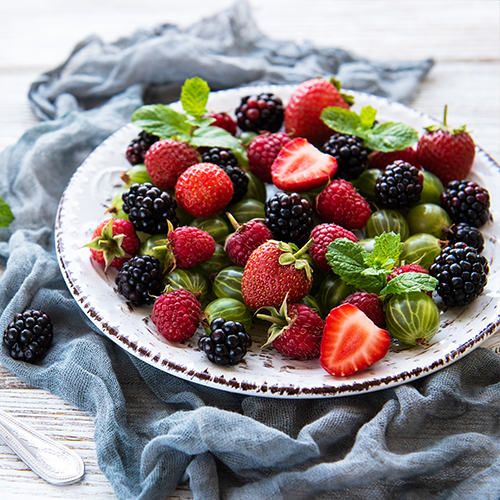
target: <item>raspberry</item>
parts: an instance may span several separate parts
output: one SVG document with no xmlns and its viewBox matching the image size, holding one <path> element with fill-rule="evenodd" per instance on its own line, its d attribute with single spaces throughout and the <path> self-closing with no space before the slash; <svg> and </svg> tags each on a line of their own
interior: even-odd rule
<svg viewBox="0 0 500 500">
<path fill-rule="evenodd" d="M 281 132 L 275 133 L 265 133 L 255 138 L 250 144 L 247 151 L 247 155 L 250 169 L 252 173 L 258 177 L 263 182 L 272 183 L 271 168 L 272 165 L 282 147 L 289 143 L 291 140 L 289 136 Z"/>
<path fill-rule="evenodd" d="M 353 180 L 359 177 L 366 168 L 368 161 L 368 149 L 364 147 L 363 140 L 353 135 L 342 134 L 335 132 L 322 147 L 323 152 L 332 155 L 337 161 L 337 166 L 336 177 L 348 180 Z"/>
<path fill-rule="evenodd" d="M 217 126 L 225 130 L 231 134 L 231 135 L 236 136 L 237 132 L 237 123 L 228 113 L 224 112 L 217 113 L 210 113 L 205 116 L 210 117 L 216 120 L 210 125 Z"/>
<path fill-rule="evenodd" d="M 465 243 L 469 246 L 476 248 L 478 252 L 482 252 L 484 248 L 484 238 L 479 229 L 464 222 L 453 224 L 446 232 L 447 240 L 450 245 L 460 241 Z"/>
<path fill-rule="evenodd" d="M 248 349 L 251 347 L 252 341 L 251 337 L 247 334 L 245 328 L 241 323 L 233 321 L 227 321 L 223 318 L 219 317 L 214 319 L 210 324 L 210 328 L 211 332 L 209 336 L 200 338 L 198 343 L 199 349 L 206 353 L 209 360 L 218 365 L 235 365 L 239 363 L 245 355 Z"/>
<path fill-rule="evenodd" d="M 242 131 L 247 131 L 260 132 L 266 130 L 270 132 L 276 132 L 282 127 L 284 116 L 284 107 L 281 98 L 271 93 L 262 93 L 257 95 L 246 96 L 242 98 L 240 104 L 235 111 L 238 125 Z"/>
<path fill-rule="evenodd" d="M 128 147 L 126 151 L 126 157 L 129 162 L 133 165 L 135 165 L 144 163 L 145 156 L 150 146 L 159 140 L 157 136 L 150 134 L 145 131 L 141 131 L 138 136 L 132 140 Z"/>
<path fill-rule="evenodd" d="M 6 328 L 3 335 L 3 342 L 9 350 L 10 356 L 14 359 L 33 363 L 40 359 L 51 345 L 53 338 L 53 327 L 50 317 L 42 311 L 33 309 L 29 309 L 21 313 L 16 313 L 13 318 Z"/>
<path fill-rule="evenodd" d="M 401 160 L 414 166 L 421 170 L 421 166 L 418 160 L 417 153 L 411 146 L 403 150 L 388 152 L 375 151 L 369 154 L 369 161 L 368 165 L 370 169 L 376 169 L 384 171 L 387 166 L 392 164 L 397 160 Z"/>
<path fill-rule="evenodd" d="M 318 267 L 323 271 L 328 272 L 332 272 L 332 269 L 326 259 L 327 246 L 333 241 L 339 238 L 346 238 L 354 242 L 358 241 L 357 237 L 350 231 L 336 224 L 330 223 L 324 223 L 318 225 L 312 230 L 311 235 L 314 241 L 309 250 L 310 253 Z"/>
<path fill-rule="evenodd" d="M 207 232 L 192 226 L 182 226 L 168 233 L 168 238 L 171 243 L 171 247 L 177 267 L 183 269 L 192 267 L 211 258 L 215 251 L 215 242 L 212 236 Z"/>
<path fill-rule="evenodd" d="M 341 304 L 349 303 L 355 306 L 362 311 L 372 320 L 374 324 L 380 328 L 385 329 L 386 327 L 385 315 L 381 303 L 377 294 L 363 291 L 357 291 L 344 299 Z"/>
<path fill-rule="evenodd" d="M 332 222 L 350 230 L 358 230 L 364 228 L 371 214 L 371 210 L 368 203 L 356 190 L 350 182 L 342 179 L 335 179 L 316 197 L 316 209 L 320 218 L 325 222 Z"/>
<path fill-rule="evenodd" d="M 156 326 L 160 334 L 169 341 L 180 341 L 185 340 L 192 336 L 198 328 L 201 318 L 201 305 L 193 293 L 181 288 L 173 290 L 170 290 L 164 293 L 157 298 L 154 303 L 151 319 Z"/>
</svg>

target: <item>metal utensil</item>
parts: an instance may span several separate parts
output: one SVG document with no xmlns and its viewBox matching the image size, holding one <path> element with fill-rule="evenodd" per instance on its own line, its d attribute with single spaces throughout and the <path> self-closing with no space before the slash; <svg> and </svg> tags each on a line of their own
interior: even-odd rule
<svg viewBox="0 0 500 500">
<path fill-rule="evenodd" d="M 15 419 L 0 409 L 0 436 L 5 442 L 33 471 L 46 481 L 55 485 L 66 485 L 76 482 L 84 475 L 85 469 L 83 460 L 74 452 L 65 446 L 41 434 Z"/>
</svg>

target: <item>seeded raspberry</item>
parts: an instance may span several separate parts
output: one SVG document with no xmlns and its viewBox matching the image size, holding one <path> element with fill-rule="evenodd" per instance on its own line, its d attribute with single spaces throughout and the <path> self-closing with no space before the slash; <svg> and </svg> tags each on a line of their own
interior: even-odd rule
<svg viewBox="0 0 500 500">
<path fill-rule="evenodd" d="M 161 295 L 155 300 L 151 317 L 152 321 L 156 326 L 160 334 L 168 340 L 178 342 L 187 339 L 193 335 L 198 328 L 201 318 L 201 305 L 193 293 L 181 288 L 177 289 L 171 290 Z"/>
<path fill-rule="evenodd" d="M 386 322 L 385 317 L 381 303 L 377 294 L 363 291 L 357 291 L 344 299 L 341 304 L 349 303 L 355 306 L 362 311 L 372 320 L 375 325 L 382 329 L 385 329 Z"/>
<path fill-rule="evenodd" d="M 237 123 L 228 113 L 224 112 L 217 113 L 210 113 L 205 116 L 210 117 L 216 120 L 210 125 L 217 126 L 225 130 L 231 134 L 231 135 L 236 136 L 237 132 Z"/>
<path fill-rule="evenodd" d="M 335 179 L 316 197 L 316 209 L 320 218 L 325 222 L 332 222 L 352 231 L 361 229 L 365 226 L 371 214 L 371 210 L 367 201 L 356 190 L 350 182 L 342 179 Z"/>
<path fill-rule="evenodd" d="M 287 134 L 279 132 L 273 133 L 268 132 L 257 137 L 251 142 L 247 152 L 248 161 L 251 172 L 259 178 L 262 182 L 272 183 L 271 167 L 278 154 L 282 147 L 289 143 L 291 140 Z"/>
<path fill-rule="evenodd" d="M 322 271 L 328 272 L 332 272 L 332 269 L 328 263 L 326 257 L 327 248 L 330 243 L 339 238 L 346 238 L 354 242 L 358 241 L 357 237 L 350 231 L 336 224 L 330 223 L 325 223 L 317 225 L 310 234 L 314 241 L 311 247 L 309 248 L 309 252 L 317 265 Z"/>
<path fill-rule="evenodd" d="M 215 251 L 215 242 L 212 236 L 207 232 L 195 227 L 189 226 L 181 226 L 168 234 L 168 238 L 171 243 L 172 250 L 176 263 L 177 267 L 183 269 L 192 267 L 211 258 Z"/>
</svg>

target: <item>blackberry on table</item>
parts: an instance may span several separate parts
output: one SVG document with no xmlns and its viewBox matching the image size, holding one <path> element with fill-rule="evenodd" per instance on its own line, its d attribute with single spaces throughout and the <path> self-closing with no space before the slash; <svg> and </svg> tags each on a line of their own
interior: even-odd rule
<svg viewBox="0 0 500 500">
<path fill-rule="evenodd" d="M 395 209 L 402 209 L 410 207 L 420 201 L 423 182 L 422 176 L 418 169 L 409 163 L 397 159 L 395 162 L 387 167 L 377 179 L 375 186 L 375 194 L 378 204 L 384 208 Z"/>
<path fill-rule="evenodd" d="M 453 244 L 457 242 L 463 242 L 472 247 L 476 248 L 478 252 L 482 252 L 484 248 L 484 238 L 479 229 L 464 222 L 454 224 L 448 229 L 446 234 L 449 244 Z"/>
<path fill-rule="evenodd" d="M 263 131 L 276 132 L 281 128 L 284 118 L 284 107 L 281 98 L 271 93 L 260 93 L 262 94 L 246 96 L 241 99 L 240 105 L 236 108 L 235 112 L 238 125 L 241 130 L 246 131 L 258 132 Z"/>
<path fill-rule="evenodd" d="M 3 342 L 9 350 L 10 356 L 14 359 L 33 363 L 42 357 L 51 345 L 53 338 L 53 326 L 50 317 L 42 311 L 33 309 L 29 309 L 21 313 L 16 313 L 13 319 L 7 326 L 4 332 L 3 338 Z"/>
<path fill-rule="evenodd" d="M 335 132 L 323 146 L 323 152 L 335 157 L 337 161 L 337 166 L 336 177 L 348 180 L 353 180 L 358 178 L 367 167 L 369 150 L 363 144 L 363 140 L 353 135 L 342 134 Z"/>
<path fill-rule="evenodd" d="M 240 322 L 230 321 L 226 321 L 223 317 L 213 319 L 210 325 L 210 335 L 201 337 L 198 343 L 199 349 L 206 353 L 209 360 L 218 365 L 235 365 L 239 363 L 245 355 L 247 351 L 251 346 L 252 342 L 250 335 L 247 334 L 244 326 Z"/>
<path fill-rule="evenodd" d="M 174 229 L 180 224 L 176 214 L 177 204 L 176 200 L 167 192 L 162 190 L 150 183 L 140 184 L 136 183 L 131 185 L 128 191 L 124 192 L 122 196 L 123 202 L 122 210 L 128 215 L 130 221 L 136 230 L 151 234 L 167 234 L 168 230 L 168 226 L 167 219 L 171 222 Z"/>
<path fill-rule="evenodd" d="M 464 222 L 475 227 L 480 227 L 486 223 L 490 217 L 490 199 L 489 192 L 484 188 L 472 181 L 462 180 L 454 180 L 449 183 L 441 195 L 440 204 L 444 208 L 454 223 Z"/>
<path fill-rule="evenodd" d="M 456 306 L 464 306 L 475 300 L 482 292 L 487 283 L 487 275 L 489 271 L 489 267 L 486 258 L 473 247 L 469 246 L 463 242 L 459 242 L 444 248 L 439 256 L 437 256 L 429 270 L 429 274 L 438 280 L 436 291 L 446 305 L 451 307 Z"/>
<path fill-rule="evenodd" d="M 294 243 L 301 248 L 308 241 L 313 225 L 313 209 L 309 201 L 297 193 L 288 194 L 280 191 L 268 199 L 265 204 L 265 214 L 266 218 L 265 222 L 276 240 Z"/>
<path fill-rule="evenodd" d="M 151 145 L 158 141 L 160 139 L 158 137 L 145 131 L 141 131 L 138 136 L 131 141 L 127 148 L 125 156 L 129 162 L 133 165 L 141 164 L 144 163 L 144 159 L 147 151 Z"/>
<path fill-rule="evenodd" d="M 215 164 L 221 167 L 229 177 L 233 185 L 233 196 L 230 203 L 236 203 L 242 200 L 247 193 L 248 189 L 249 179 L 245 172 L 239 167 L 237 158 L 232 151 L 222 148 L 214 147 L 203 154 L 202 161 Z"/>
<path fill-rule="evenodd" d="M 118 292 L 135 306 L 139 306 L 153 303 L 155 296 L 160 295 L 162 288 L 162 275 L 160 262 L 156 257 L 147 255 L 133 257 L 125 263 L 115 278 L 115 282 Z"/>
</svg>

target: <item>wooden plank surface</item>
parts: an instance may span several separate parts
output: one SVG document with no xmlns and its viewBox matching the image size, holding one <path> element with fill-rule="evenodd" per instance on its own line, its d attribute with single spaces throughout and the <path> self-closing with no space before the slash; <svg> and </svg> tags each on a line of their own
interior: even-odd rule
<svg viewBox="0 0 500 500">
<path fill-rule="evenodd" d="M 449 104 L 449 121 L 455 125 L 467 124 L 477 143 L 495 159 L 500 161 L 500 34 L 499 25 L 500 3 L 488 0 L 470 2 L 453 0 L 426 2 L 416 1 L 316 0 L 306 3 L 302 0 L 251 0 L 255 19 L 264 33 L 272 38 L 288 40 L 309 40 L 320 46 L 340 47 L 374 60 L 415 60 L 433 57 L 436 63 L 411 107 L 440 119 L 445 104 Z M 66 59 L 75 45 L 93 33 L 109 43 L 140 28 L 149 28 L 168 22 L 186 26 L 231 5 L 232 0 L 223 0 L 175 2 L 171 0 L 84 0 L 76 3 L 63 0 L 18 0 L 14 2 L 2 2 L 0 6 L 2 25 L 0 32 L 0 150 L 16 142 L 25 130 L 36 122 L 29 108 L 26 97 L 30 83 L 45 71 L 52 69 Z M 115 498 L 112 489 L 98 467 L 93 438 L 93 422 L 91 416 L 70 406 L 56 396 L 30 387 L 0 367 L 0 407 L 42 432 L 69 445 L 85 460 L 87 472 L 83 480 L 75 485 L 58 487 L 47 484 L 28 469 L 6 446 L 0 443 L 0 488 L 2 500 L 25 499 L 92 498 L 96 500 Z M 184 484 L 169 498 L 183 500 L 193 498 L 188 486 Z M 484 344 L 498 351 L 500 344 L 497 335 Z"/>
</svg>

